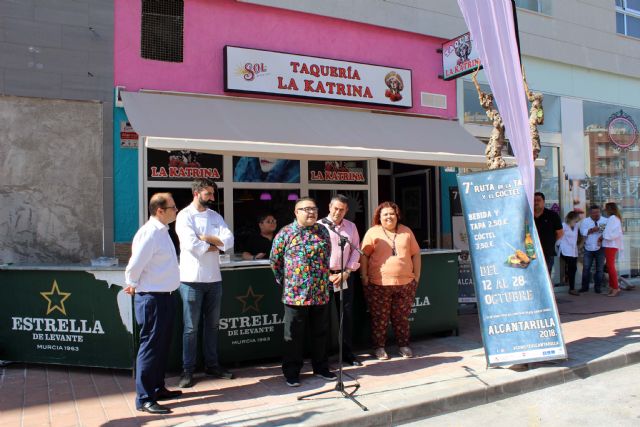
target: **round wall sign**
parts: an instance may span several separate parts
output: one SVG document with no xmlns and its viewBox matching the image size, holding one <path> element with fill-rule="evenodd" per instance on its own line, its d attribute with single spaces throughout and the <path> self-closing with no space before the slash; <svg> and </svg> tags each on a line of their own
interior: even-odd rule
<svg viewBox="0 0 640 427">
<path fill-rule="evenodd" d="M 633 146 L 638 140 L 638 128 L 632 117 L 622 110 L 613 114 L 607 119 L 607 131 L 609 139 L 616 147 L 622 150 L 627 150 Z"/>
</svg>

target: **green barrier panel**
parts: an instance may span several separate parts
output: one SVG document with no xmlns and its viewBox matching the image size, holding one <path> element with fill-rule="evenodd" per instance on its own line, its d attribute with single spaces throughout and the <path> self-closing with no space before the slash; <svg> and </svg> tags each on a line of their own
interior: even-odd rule
<svg viewBox="0 0 640 427">
<path fill-rule="evenodd" d="M 282 354 L 283 328 L 283 321 L 284 309 L 281 300 L 281 287 L 277 286 L 270 268 L 269 267 L 228 270 L 223 270 L 223 292 L 220 325 L 219 330 L 219 359 L 223 363 L 278 357 Z"/>
<path fill-rule="evenodd" d="M 104 280 L 97 280 L 90 272 L 59 269 L 47 270 L 43 267 L 36 270 L 24 269 L 0 269 L 0 276 L 4 294 L 0 302 L 0 360 L 121 368 L 133 368 L 138 329 L 129 332 L 135 325 L 131 297 L 122 292 L 123 270 L 113 271 L 121 279 L 114 279 L 119 286 L 109 286 Z M 281 288 L 276 285 L 271 270 L 266 265 L 241 268 L 226 268 L 222 270 L 223 290 L 219 335 L 219 360 L 225 364 L 281 357 L 282 352 L 283 326 L 283 306 L 281 302 Z M 457 254 L 452 252 L 423 254 L 422 274 L 411 316 L 411 337 L 434 333 L 457 331 Z M 369 319 L 361 285 L 357 279 L 355 286 L 354 309 L 354 344 L 369 346 Z M 177 291 L 175 295 L 176 314 L 172 345 L 169 357 L 169 368 L 174 371 L 180 371 L 182 348 L 182 304 Z M 337 345 L 337 315 L 332 304 L 331 346 Z"/>
<path fill-rule="evenodd" d="M 40 363 L 119 368 L 133 368 L 133 334 L 128 331 L 131 319 L 131 297 L 126 295 L 119 286 L 109 286 L 106 282 L 97 280 L 89 273 L 80 271 L 32 270 L 0 270 L 3 296 L 0 300 L 0 359 L 5 360 Z"/>
</svg>

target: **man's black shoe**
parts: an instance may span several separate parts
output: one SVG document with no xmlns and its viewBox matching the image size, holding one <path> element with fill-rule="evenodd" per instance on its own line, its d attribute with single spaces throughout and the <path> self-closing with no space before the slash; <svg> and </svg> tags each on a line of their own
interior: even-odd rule
<svg viewBox="0 0 640 427">
<path fill-rule="evenodd" d="M 588 289 L 582 289 L 582 288 L 577 292 L 584 293 L 588 292 Z"/>
<path fill-rule="evenodd" d="M 180 379 L 178 386 L 180 388 L 189 388 L 193 386 L 194 385 L 193 380 L 193 376 L 192 374 L 187 372 L 183 372 Z"/>
<path fill-rule="evenodd" d="M 336 374 L 332 372 L 327 369 L 328 370 L 318 372 L 314 372 L 314 375 L 318 377 L 322 378 L 328 381 L 335 381 L 337 378 Z"/>
<path fill-rule="evenodd" d="M 343 360 L 345 364 L 352 366 L 363 366 L 361 362 L 356 358 L 353 355 L 352 357 L 344 358 Z"/>
<path fill-rule="evenodd" d="M 136 409 L 141 412 L 145 412 L 153 414 L 168 414 L 172 412 L 169 408 L 158 404 L 157 402 L 145 402 L 142 407 Z"/>
<path fill-rule="evenodd" d="M 295 377 L 293 378 L 287 378 L 285 379 L 286 383 L 289 387 L 299 387 L 300 385 L 300 381 L 299 377 Z"/>
<path fill-rule="evenodd" d="M 223 379 L 234 379 L 234 374 L 230 372 L 219 366 L 215 366 L 217 367 L 210 367 L 205 369 L 205 373 L 207 376 L 211 376 Z"/>
<path fill-rule="evenodd" d="M 600 294 L 602 293 L 601 289 L 597 288 L 599 289 L 594 289 L 594 291 L 596 294 Z"/>
<path fill-rule="evenodd" d="M 178 390 L 169 390 L 165 388 L 164 389 L 157 392 L 156 396 L 156 400 L 167 400 L 174 399 L 182 395 L 182 391 Z"/>
</svg>

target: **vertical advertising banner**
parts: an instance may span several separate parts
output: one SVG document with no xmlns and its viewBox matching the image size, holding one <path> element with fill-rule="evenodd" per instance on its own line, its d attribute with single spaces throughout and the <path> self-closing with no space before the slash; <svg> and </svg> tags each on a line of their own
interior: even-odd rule
<svg viewBox="0 0 640 427">
<path fill-rule="evenodd" d="M 563 359 L 567 357 L 552 285 L 547 270 L 535 225 L 524 189 L 522 177 L 518 168 L 507 168 L 457 176 L 468 237 L 483 342 L 488 365 L 495 366 L 546 360 Z"/>
</svg>

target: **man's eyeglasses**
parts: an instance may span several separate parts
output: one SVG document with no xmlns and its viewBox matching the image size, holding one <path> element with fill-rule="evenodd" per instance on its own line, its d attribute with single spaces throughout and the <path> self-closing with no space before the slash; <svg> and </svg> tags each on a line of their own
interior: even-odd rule
<svg viewBox="0 0 640 427">
<path fill-rule="evenodd" d="M 167 206 L 162 209 L 168 210 L 166 209 L 171 209 L 178 210 L 177 206 L 175 205 L 171 206 Z"/>
<path fill-rule="evenodd" d="M 315 213 L 319 210 L 318 209 L 317 207 L 304 207 L 296 209 L 299 211 L 303 211 L 307 213 Z"/>
</svg>

